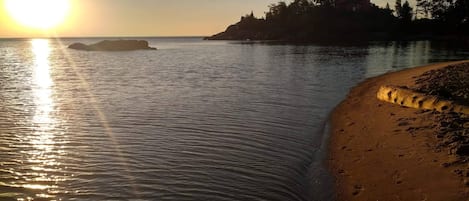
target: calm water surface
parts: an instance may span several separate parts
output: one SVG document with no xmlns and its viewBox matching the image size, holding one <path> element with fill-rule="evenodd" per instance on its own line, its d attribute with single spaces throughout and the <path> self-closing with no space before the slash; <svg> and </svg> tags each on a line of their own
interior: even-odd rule
<svg viewBox="0 0 469 201">
<path fill-rule="evenodd" d="M 86 52 L 70 50 L 65 47 L 74 42 L 94 43 L 100 39 L 70 39 L 0 40 L 0 200 L 210 200 L 301 201 L 334 199 L 331 184 L 323 165 L 325 123 L 329 112 L 346 94 L 349 88 L 365 78 L 408 67 L 449 60 L 468 59 L 469 51 L 447 47 L 424 41 L 407 43 L 375 43 L 364 46 L 304 46 L 253 44 L 213 41 L 203 41 L 199 38 L 149 38 L 151 45 L 158 47 L 158 51 L 106 52 Z"/>
</svg>

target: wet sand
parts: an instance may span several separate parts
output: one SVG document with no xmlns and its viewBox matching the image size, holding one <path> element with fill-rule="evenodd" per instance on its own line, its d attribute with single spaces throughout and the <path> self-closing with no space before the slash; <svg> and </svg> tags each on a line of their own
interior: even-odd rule
<svg viewBox="0 0 469 201">
<path fill-rule="evenodd" d="M 469 163 L 459 156 L 452 153 L 450 149 L 441 145 L 441 140 L 437 135 L 442 129 L 439 125 L 441 118 L 440 114 L 430 111 L 422 111 L 379 101 L 376 97 L 376 93 L 381 85 L 391 85 L 415 87 L 417 77 L 429 71 L 443 68 L 449 65 L 456 65 L 469 62 L 469 61 L 461 61 L 436 64 L 395 72 L 368 79 L 351 90 L 348 96 L 333 112 L 331 119 L 331 130 L 330 153 L 328 161 L 329 167 L 336 180 L 337 200 L 351 201 L 356 200 L 407 200 L 411 201 L 424 200 L 469 201 Z"/>
</svg>

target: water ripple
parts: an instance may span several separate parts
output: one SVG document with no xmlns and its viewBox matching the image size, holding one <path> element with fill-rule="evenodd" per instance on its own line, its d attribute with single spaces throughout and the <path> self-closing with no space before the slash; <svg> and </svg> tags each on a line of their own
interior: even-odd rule
<svg viewBox="0 0 469 201">
<path fill-rule="evenodd" d="M 321 146 L 323 125 L 329 111 L 344 96 L 350 86 L 366 77 L 385 72 L 391 69 L 426 63 L 430 60 L 466 57 L 468 52 L 444 52 L 434 56 L 435 51 L 423 52 L 423 57 L 409 55 L 408 50 L 429 46 L 427 42 L 413 43 L 414 48 L 407 48 L 394 44 L 389 46 L 347 47 L 273 45 L 248 45 L 202 41 L 198 38 L 180 39 L 150 39 L 151 45 L 159 47 L 158 51 L 112 52 L 85 52 L 69 50 L 65 46 L 73 42 L 92 43 L 97 39 L 41 40 L 0 40 L 0 109 L 0 200 L 179 200 L 212 200 L 229 201 L 233 200 L 278 201 L 329 200 L 332 191 L 328 182 L 309 177 L 319 172 L 320 157 L 315 153 Z M 393 55 L 397 56 L 395 60 L 381 61 Z M 428 60 L 416 60 L 412 58 L 426 58 Z"/>
</svg>

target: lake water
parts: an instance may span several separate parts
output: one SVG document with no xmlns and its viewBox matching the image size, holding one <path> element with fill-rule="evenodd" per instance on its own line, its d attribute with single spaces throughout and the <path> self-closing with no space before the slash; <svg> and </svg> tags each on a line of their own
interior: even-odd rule
<svg viewBox="0 0 469 201">
<path fill-rule="evenodd" d="M 352 86 L 368 77 L 399 69 L 436 62 L 469 58 L 469 51 L 424 41 L 405 43 L 374 43 L 356 46 L 334 46 L 271 44 L 216 41 L 204 41 L 200 38 L 147 38 L 151 45 L 160 48 L 156 51 L 92 52 L 70 50 L 65 47 L 74 42 L 93 43 L 101 39 L 68 39 L 0 40 L 0 200 L 206 200 L 301 201 L 333 199 L 332 181 L 323 165 L 327 135 L 327 118 L 331 109 L 342 100 Z"/>
</svg>

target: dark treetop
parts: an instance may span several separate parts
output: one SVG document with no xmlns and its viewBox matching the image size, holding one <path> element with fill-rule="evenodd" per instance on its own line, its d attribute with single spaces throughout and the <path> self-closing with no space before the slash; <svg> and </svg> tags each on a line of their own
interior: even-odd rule
<svg viewBox="0 0 469 201">
<path fill-rule="evenodd" d="M 225 31 L 206 38 L 210 40 L 272 40 L 295 41 L 332 41 L 365 40 L 406 40 L 429 39 L 466 39 L 469 32 L 469 3 L 465 0 L 422 0 L 418 0 L 417 9 L 412 8 L 406 0 L 403 4 L 400 0 L 396 1 L 393 11 L 388 4 L 385 8 L 380 8 L 367 0 L 296 0 L 287 5 L 284 1 L 270 5 L 270 10 L 266 13 L 265 18 L 256 18 L 253 13 L 242 17 L 239 22 L 228 27 Z"/>
</svg>

